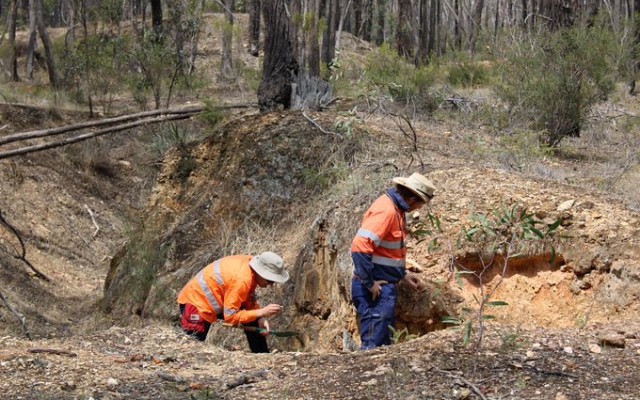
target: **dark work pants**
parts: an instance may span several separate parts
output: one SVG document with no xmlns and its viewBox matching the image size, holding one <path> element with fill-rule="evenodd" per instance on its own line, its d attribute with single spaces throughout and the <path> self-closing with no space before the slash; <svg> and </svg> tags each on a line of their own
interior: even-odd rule
<svg viewBox="0 0 640 400">
<path fill-rule="evenodd" d="M 359 326 L 361 341 L 361 349 L 366 350 L 385 345 L 391 345 L 391 333 L 389 326 L 394 327 L 395 321 L 395 310 L 397 295 L 396 285 L 392 284 L 386 284 L 381 287 L 381 291 L 379 297 L 374 301 L 370 290 L 365 287 L 360 280 L 352 280 L 352 300 L 356 309 L 359 320 Z"/>
<path fill-rule="evenodd" d="M 251 332 L 245 331 L 245 335 L 247 339 L 250 349 L 254 353 L 269 353 L 266 337 L 256 332 Z M 210 324 L 205 323 L 205 328 L 204 332 L 199 332 L 188 330 L 182 329 L 186 334 L 191 336 L 198 340 L 203 341 L 205 340 L 207 335 L 210 328 Z M 250 323 L 243 325 L 248 326 L 253 326 L 258 327 L 258 323 L 257 320 Z M 180 304 L 180 310 L 181 316 L 185 309 L 184 304 Z M 223 320 L 223 315 L 217 316 L 218 320 Z"/>
</svg>

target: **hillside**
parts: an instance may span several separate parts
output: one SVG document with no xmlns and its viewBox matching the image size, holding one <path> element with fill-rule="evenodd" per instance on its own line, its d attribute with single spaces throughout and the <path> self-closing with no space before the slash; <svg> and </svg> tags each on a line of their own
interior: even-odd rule
<svg viewBox="0 0 640 400">
<path fill-rule="evenodd" d="M 397 120 L 354 99 L 341 99 L 326 112 L 275 112 L 261 115 L 254 108 L 228 115 L 223 125 L 213 127 L 197 117 L 170 125 L 150 125 L 51 150 L 0 160 L 0 210 L 4 219 L 19 233 L 26 246 L 26 260 L 51 280 L 45 282 L 20 257 L 20 244 L 5 225 L 0 233 L 0 293 L 25 319 L 32 340 L 27 339 L 15 314 L 0 302 L 0 399 L 9 399 L 393 399 L 635 399 L 640 391 L 640 297 L 640 225 L 637 163 L 617 168 L 637 132 L 617 128 L 605 131 L 596 123 L 579 138 L 568 139 L 555 155 L 535 158 L 526 169 L 514 165 L 514 150 L 489 133 L 449 112 L 411 120 L 416 136 L 412 141 Z M 442 221 L 442 246 L 434 250 L 414 237 L 408 245 L 412 268 L 428 284 L 425 292 L 401 296 L 398 309 L 399 327 L 414 335 L 389 347 L 366 352 L 352 351 L 357 337 L 355 314 L 349 302 L 350 241 L 366 208 L 390 183 L 391 178 L 420 170 L 439 188 L 430 211 Z M 273 354 L 251 355 L 238 331 L 217 326 L 204 344 L 187 339 L 175 325 L 175 295 L 185 281 L 207 262 L 226 254 L 272 250 L 284 255 L 292 280 L 274 290 L 259 292 L 260 302 L 279 301 L 286 312 L 273 320 L 272 327 L 300 332 L 297 338 L 269 339 Z M 532 253 L 511 266 L 494 297 L 510 304 L 492 311 L 497 320 L 488 324 L 480 353 L 465 345 L 460 330 L 443 329 L 442 316 L 462 316 L 464 307 L 474 307 L 479 288 L 469 279 L 456 280 L 451 274 L 451 256 L 465 257 L 455 249 L 456 235 L 474 213 L 486 214 L 510 204 L 521 204 L 542 220 L 562 220 L 556 249 L 563 263 Z M 78 122 L 86 118 L 83 112 L 2 105 L 0 136 Z M 603 117 L 621 112 L 638 115 L 638 99 L 621 94 L 596 112 Z M 166 132 L 184 132 L 186 139 L 166 152 L 159 147 Z M 352 123 L 352 131 L 338 131 L 339 121 Z M 410 216 L 413 224 L 427 221 L 424 213 Z M 233 93 L 234 100 L 246 101 L 246 92 Z M 486 99 L 486 94 L 469 91 L 468 95 Z"/>
</svg>

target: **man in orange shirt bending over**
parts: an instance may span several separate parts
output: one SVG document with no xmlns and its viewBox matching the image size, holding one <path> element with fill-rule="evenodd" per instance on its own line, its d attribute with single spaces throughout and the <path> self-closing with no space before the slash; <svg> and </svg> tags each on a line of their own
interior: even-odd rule
<svg viewBox="0 0 640 400">
<path fill-rule="evenodd" d="M 283 259 L 273 252 L 264 252 L 256 256 L 244 255 L 233 255 L 216 260 L 204 268 L 188 282 L 179 294 L 177 299 L 180 309 L 182 330 L 200 340 L 204 341 L 212 323 L 219 319 L 234 325 L 255 326 L 266 329 L 261 333 L 245 331 L 251 351 L 255 353 L 265 353 L 269 352 L 265 336 L 269 334 L 269 324 L 266 318 L 279 314 L 282 310 L 282 305 L 270 304 L 261 309 L 255 298 L 255 287 L 268 287 L 276 283 L 284 283 L 289 279 L 289 275 L 285 269 Z"/>
</svg>

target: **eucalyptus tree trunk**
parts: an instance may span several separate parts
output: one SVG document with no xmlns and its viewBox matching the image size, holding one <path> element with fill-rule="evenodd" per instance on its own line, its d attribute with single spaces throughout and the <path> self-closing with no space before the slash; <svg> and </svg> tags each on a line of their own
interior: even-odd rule
<svg viewBox="0 0 640 400">
<path fill-rule="evenodd" d="M 326 28 L 323 35 L 322 54 L 322 62 L 325 66 L 329 66 L 335 56 L 336 36 L 336 31 L 338 30 L 339 20 L 338 16 L 339 10 L 339 0 L 325 0 L 325 12 Z"/>
<path fill-rule="evenodd" d="M 345 0 L 347 4 L 340 8 L 340 16 L 338 28 L 336 32 L 335 49 L 336 52 L 340 51 L 341 41 L 340 42 L 342 30 L 345 29 L 345 21 L 348 21 L 350 7 L 352 3 L 352 0 Z"/>
<path fill-rule="evenodd" d="M 261 0 L 248 0 L 247 6 L 247 10 L 249 17 L 248 35 L 249 43 L 249 53 L 256 58 L 259 54 L 260 23 L 260 4 Z"/>
<path fill-rule="evenodd" d="M 225 81 L 232 80 L 234 76 L 232 54 L 233 31 L 234 19 L 232 11 L 233 9 L 233 0 L 224 0 L 225 10 L 225 21 L 223 29 L 222 42 L 222 50 L 221 67 L 220 78 Z"/>
<path fill-rule="evenodd" d="M 438 24 L 439 0 L 430 0 L 429 23 L 428 38 L 428 42 L 427 46 L 428 50 L 428 56 L 438 54 L 437 44 Z"/>
<path fill-rule="evenodd" d="M 68 52 L 72 49 L 75 39 L 75 29 L 76 11 L 72 0 L 64 0 L 65 7 L 67 16 L 67 31 L 65 37 L 65 48 Z"/>
<path fill-rule="evenodd" d="M 352 35 L 362 38 L 363 36 L 363 0 L 353 0 L 353 19 L 354 21 L 353 26 L 353 30 Z"/>
<path fill-rule="evenodd" d="M 309 3 L 315 0 L 292 0 L 289 4 L 289 9 L 292 20 L 290 24 L 290 34 L 292 45 L 293 54 L 301 70 L 301 74 L 305 70 L 307 62 L 307 34 L 304 24 L 305 15 L 308 15 L 310 6 Z"/>
<path fill-rule="evenodd" d="M 376 45 L 380 46 L 384 43 L 385 39 L 385 0 L 376 0 L 375 5 L 374 11 L 371 15 L 375 15 L 375 20 L 376 22 L 374 28 L 375 36 L 374 40 Z"/>
<path fill-rule="evenodd" d="M 37 34 L 36 23 L 36 9 L 34 1 L 29 1 L 29 35 L 26 58 L 26 75 L 28 79 L 33 79 L 34 63 L 36 48 L 36 38 Z"/>
<path fill-rule="evenodd" d="M 60 86 L 60 81 L 54 58 L 52 46 L 48 33 L 44 23 L 43 6 L 43 0 L 32 0 L 35 2 L 36 10 L 36 22 L 38 30 L 45 52 L 45 59 L 47 66 L 50 84 L 54 89 L 58 89 Z"/>
<path fill-rule="evenodd" d="M 291 84 L 298 75 L 298 65 L 292 51 L 290 31 L 290 23 L 285 6 L 285 0 L 262 1 L 262 13 L 265 24 L 264 55 L 262 78 L 258 90 L 258 101 L 261 112 L 282 108 L 289 109 L 291 102 Z"/>
<path fill-rule="evenodd" d="M 18 11 L 18 0 L 10 0 L 8 7 L 7 24 L 7 28 L 9 36 L 9 73 L 12 81 L 16 82 L 19 81 L 17 66 L 17 57 L 16 34 L 16 26 Z"/>
<path fill-rule="evenodd" d="M 184 32 L 182 27 L 182 23 L 184 16 L 184 3 L 180 1 L 169 2 L 167 6 L 171 24 L 175 33 L 174 46 L 175 44 L 176 66 L 176 71 L 179 76 L 184 74 L 185 59 L 184 46 Z"/>
<path fill-rule="evenodd" d="M 484 8 L 484 0 L 477 0 L 471 17 L 473 26 L 471 28 L 469 46 L 472 51 L 475 47 L 476 41 L 479 33 L 482 27 L 481 25 L 482 21 L 482 17 Z"/>
<path fill-rule="evenodd" d="M 157 39 L 161 38 L 163 31 L 163 21 L 162 4 L 162 0 L 150 0 L 152 15 L 152 23 L 153 31 Z"/>
<path fill-rule="evenodd" d="M 372 0 L 363 2 L 362 17 L 362 33 L 361 38 L 367 41 L 370 41 L 372 36 L 373 14 L 373 9 Z"/>
<path fill-rule="evenodd" d="M 312 7 L 310 21 L 309 32 L 304 36 L 308 36 L 308 44 L 307 67 L 305 70 L 304 64 L 301 64 L 302 70 L 307 72 L 309 76 L 320 76 L 320 48 L 319 39 L 320 35 L 319 28 L 319 22 L 322 9 L 322 0 L 312 0 L 310 3 Z"/>
<path fill-rule="evenodd" d="M 417 66 L 426 65 L 428 61 L 428 34 L 429 30 L 428 21 L 428 0 L 419 0 L 418 7 L 419 18 L 418 37 L 418 48 L 416 52 L 416 59 L 415 63 Z"/>
<path fill-rule="evenodd" d="M 412 60 L 414 56 L 414 49 L 412 23 L 412 4 L 411 0 L 398 0 L 398 13 L 397 44 L 397 52 L 399 56 L 404 58 L 407 60 Z M 421 33 L 424 26 L 421 23 L 420 27 Z"/>
<path fill-rule="evenodd" d="M 631 12 L 631 23 L 633 28 L 634 38 L 634 46 L 632 64 L 631 79 L 629 83 L 629 94 L 634 95 L 637 93 L 635 92 L 636 86 L 636 81 L 637 75 L 640 70 L 640 0 L 633 0 L 633 4 Z"/>
</svg>

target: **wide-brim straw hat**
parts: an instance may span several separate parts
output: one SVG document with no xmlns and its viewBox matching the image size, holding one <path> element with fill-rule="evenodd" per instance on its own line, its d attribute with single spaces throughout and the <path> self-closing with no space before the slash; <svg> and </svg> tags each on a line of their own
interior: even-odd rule
<svg viewBox="0 0 640 400">
<path fill-rule="evenodd" d="M 251 258 L 249 264 L 254 271 L 263 278 L 272 282 L 285 283 L 289 278 L 289 274 L 284 268 L 284 261 L 278 254 L 268 251 Z"/>
<path fill-rule="evenodd" d="M 434 196 L 436 188 L 432 182 L 419 173 L 414 173 L 408 177 L 397 177 L 392 179 L 392 182 L 397 185 L 400 185 L 406 188 L 415 194 L 419 197 L 426 203 Z"/>
</svg>

